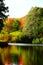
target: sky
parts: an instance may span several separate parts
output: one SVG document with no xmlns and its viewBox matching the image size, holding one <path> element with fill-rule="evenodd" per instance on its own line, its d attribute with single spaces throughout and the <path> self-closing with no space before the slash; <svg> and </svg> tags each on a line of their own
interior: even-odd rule
<svg viewBox="0 0 43 65">
<path fill-rule="evenodd" d="M 29 12 L 31 8 L 36 6 L 39 7 L 43 7 L 43 0 L 5 0 L 6 7 L 7 5 L 9 8 L 9 13 L 8 13 L 10 18 L 20 18 L 26 16 L 28 12 Z"/>
</svg>

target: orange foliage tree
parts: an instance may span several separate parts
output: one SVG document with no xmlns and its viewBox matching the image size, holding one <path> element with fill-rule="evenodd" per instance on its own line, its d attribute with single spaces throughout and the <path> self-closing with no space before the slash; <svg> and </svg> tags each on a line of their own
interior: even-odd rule
<svg viewBox="0 0 43 65">
<path fill-rule="evenodd" d="M 23 26 L 26 16 L 23 17 L 19 19 L 20 23 L 20 27 L 22 30 Z"/>
</svg>

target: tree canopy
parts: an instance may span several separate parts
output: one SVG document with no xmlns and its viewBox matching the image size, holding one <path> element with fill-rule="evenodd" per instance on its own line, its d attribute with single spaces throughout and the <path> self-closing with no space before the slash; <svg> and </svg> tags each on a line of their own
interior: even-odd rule
<svg viewBox="0 0 43 65">
<path fill-rule="evenodd" d="M 23 30 L 24 34 L 29 37 L 32 38 L 40 37 L 41 34 L 43 34 L 43 8 L 39 7 L 33 7 L 28 14 L 27 13 L 26 19 L 24 23 Z"/>
</svg>

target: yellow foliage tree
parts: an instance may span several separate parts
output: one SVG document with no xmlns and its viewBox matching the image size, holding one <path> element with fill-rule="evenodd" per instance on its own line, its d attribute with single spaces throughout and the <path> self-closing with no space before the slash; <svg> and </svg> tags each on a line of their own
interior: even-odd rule
<svg viewBox="0 0 43 65">
<path fill-rule="evenodd" d="M 7 18 L 4 22 L 4 26 L 2 31 L 5 32 L 13 32 L 14 29 L 13 29 L 12 25 L 14 21 L 14 19 L 12 18 Z"/>
</svg>

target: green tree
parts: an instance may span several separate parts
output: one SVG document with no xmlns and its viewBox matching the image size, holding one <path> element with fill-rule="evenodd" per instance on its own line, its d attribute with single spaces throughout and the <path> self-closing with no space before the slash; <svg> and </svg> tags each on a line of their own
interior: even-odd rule
<svg viewBox="0 0 43 65">
<path fill-rule="evenodd" d="M 14 21 L 13 25 L 14 31 L 20 30 L 19 29 L 20 22 L 16 19 L 14 19 Z"/>
<path fill-rule="evenodd" d="M 7 13 L 6 12 L 10 11 L 7 9 L 9 8 L 5 6 L 4 1 L 5 0 L 0 0 L 0 31 L 2 29 L 3 25 L 3 20 L 9 16 L 5 14 Z"/>
<path fill-rule="evenodd" d="M 43 34 L 43 8 L 37 7 L 33 7 L 28 14 L 27 13 L 26 19 L 24 23 L 23 30 L 24 34 L 30 38 L 35 38 L 40 37 L 40 34 Z"/>
</svg>

